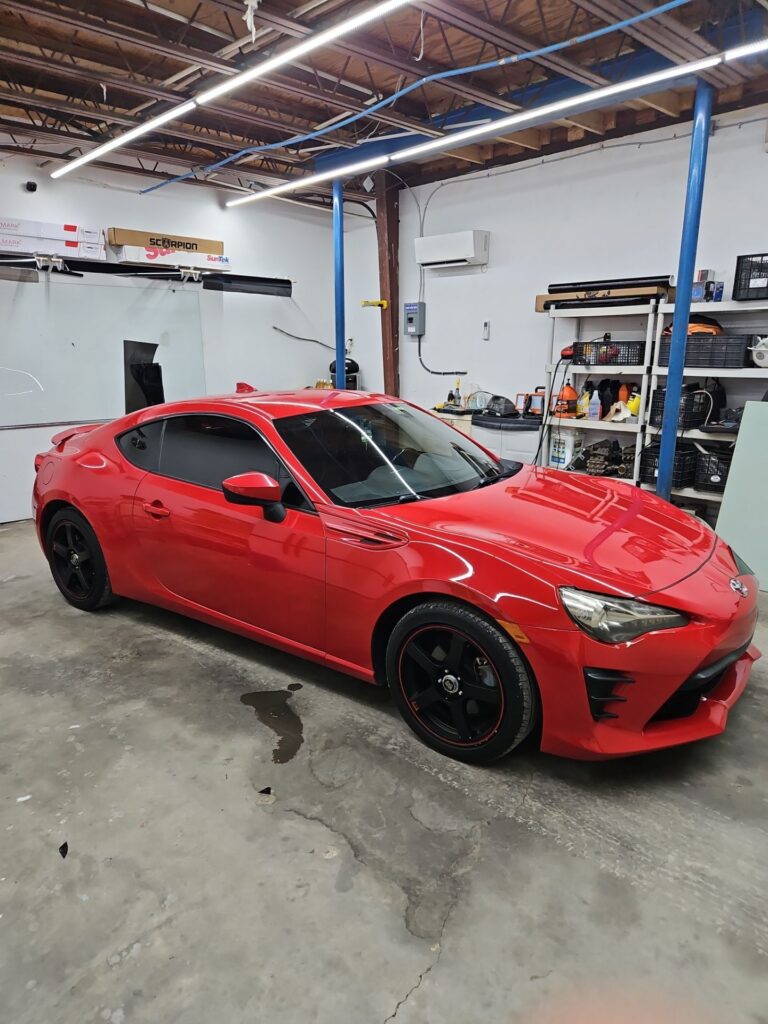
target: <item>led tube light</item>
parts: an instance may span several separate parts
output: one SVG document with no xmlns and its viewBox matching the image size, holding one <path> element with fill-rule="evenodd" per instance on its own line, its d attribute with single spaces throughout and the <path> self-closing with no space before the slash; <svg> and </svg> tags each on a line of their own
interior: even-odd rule
<svg viewBox="0 0 768 1024">
<path fill-rule="evenodd" d="M 761 40 L 735 48 L 726 51 L 724 55 L 725 61 L 729 61 L 748 57 L 768 50 L 768 37 Z"/>
<path fill-rule="evenodd" d="M 282 184 L 268 188 L 252 195 L 247 195 L 231 201 L 226 204 L 227 207 L 233 207 L 259 199 L 280 196 L 305 187 L 334 179 L 340 176 L 353 176 L 364 171 L 376 169 L 390 162 L 390 156 L 381 156 L 329 171 L 286 182 Z"/>
<path fill-rule="evenodd" d="M 58 178 L 97 159 L 103 155 L 125 145 L 169 122 L 183 116 L 190 111 L 265 75 L 294 62 L 305 55 L 357 30 L 374 21 L 384 17 L 414 0 L 386 0 L 332 27 L 308 37 L 297 45 L 255 65 L 246 71 L 227 79 L 185 102 L 107 142 L 86 154 L 66 163 L 51 174 L 51 178 Z"/>
<path fill-rule="evenodd" d="M 196 97 L 196 102 L 201 105 L 207 103 L 248 83 L 271 73 L 287 64 L 294 63 L 307 54 L 381 18 L 412 1 L 413 0 L 387 0 L 328 29 L 310 36 L 295 46 L 203 92 Z"/>
<path fill-rule="evenodd" d="M 591 90 L 574 97 L 493 120 L 395 153 L 388 157 L 381 157 L 338 168 L 333 171 L 312 175 L 239 198 L 226 204 L 231 207 L 303 189 L 335 178 L 351 177 L 357 173 L 390 163 L 395 164 L 427 154 L 456 148 L 474 139 L 497 135 L 507 130 L 534 120 L 547 120 L 618 95 L 642 91 L 658 83 L 689 76 L 722 63 L 724 55 L 718 54 L 694 62 L 669 68 L 634 79 Z"/>
<path fill-rule="evenodd" d="M 107 153 L 123 146 L 165 124 L 193 110 L 196 106 L 195 101 L 189 101 L 181 105 L 173 108 L 143 124 L 138 126 L 119 136 L 112 139 L 86 154 L 71 161 L 51 173 L 51 178 L 59 178 L 67 173 L 95 160 Z"/>
</svg>

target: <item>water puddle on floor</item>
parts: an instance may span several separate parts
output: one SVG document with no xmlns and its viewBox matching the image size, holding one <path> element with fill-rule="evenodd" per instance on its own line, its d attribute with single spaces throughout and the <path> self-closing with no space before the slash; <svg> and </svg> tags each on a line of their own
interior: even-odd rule
<svg viewBox="0 0 768 1024">
<path fill-rule="evenodd" d="M 272 755 L 273 762 L 277 764 L 286 764 L 294 758 L 303 743 L 303 723 L 289 703 L 292 694 L 302 688 L 302 684 L 292 683 L 284 690 L 254 692 L 242 695 L 239 700 L 243 705 L 253 708 L 257 718 L 261 724 L 268 726 L 277 735 L 277 743 Z"/>
</svg>

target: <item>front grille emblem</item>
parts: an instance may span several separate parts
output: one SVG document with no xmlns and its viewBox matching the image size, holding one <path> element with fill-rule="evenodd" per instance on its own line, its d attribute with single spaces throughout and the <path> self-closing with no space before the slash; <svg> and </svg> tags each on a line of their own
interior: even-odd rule
<svg viewBox="0 0 768 1024">
<path fill-rule="evenodd" d="M 730 586 L 733 591 L 742 597 L 745 598 L 749 596 L 749 590 L 745 583 L 743 583 L 739 578 L 732 578 L 730 581 Z"/>
</svg>

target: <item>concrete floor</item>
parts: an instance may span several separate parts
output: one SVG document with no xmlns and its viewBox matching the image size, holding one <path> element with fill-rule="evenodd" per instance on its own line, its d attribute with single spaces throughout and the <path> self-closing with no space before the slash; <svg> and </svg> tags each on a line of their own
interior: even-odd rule
<svg viewBox="0 0 768 1024">
<path fill-rule="evenodd" d="M 507 1022 L 761 1024 L 768 1022 L 768 838 L 766 830 L 768 672 L 761 662 L 724 738 L 631 762 L 592 765 L 552 759 L 528 747 L 493 769 L 468 768 L 427 751 L 402 724 L 384 692 L 165 612 L 127 602 L 96 616 L 76 612 L 56 592 L 28 523 L 0 528 L 0 1019 L 9 1024 L 212 1024 L 342 1024 Z"/>
</svg>

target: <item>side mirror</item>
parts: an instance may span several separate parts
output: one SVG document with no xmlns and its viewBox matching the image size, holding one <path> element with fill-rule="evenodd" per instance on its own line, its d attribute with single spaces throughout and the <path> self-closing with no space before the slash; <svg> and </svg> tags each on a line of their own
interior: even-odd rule
<svg viewBox="0 0 768 1024">
<path fill-rule="evenodd" d="M 248 505 L 263 507 L 265 512 L 265 519 L 275 522 L 281 522 L 285 519 L 286 511 L 281 499 L 281 488 L 277 481 L 267 474 L 256 472 L 247 472 L 224 480 L 222 484 L 222 490 L 227 501 L 233 504 Z"/>
</svg>

